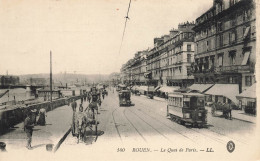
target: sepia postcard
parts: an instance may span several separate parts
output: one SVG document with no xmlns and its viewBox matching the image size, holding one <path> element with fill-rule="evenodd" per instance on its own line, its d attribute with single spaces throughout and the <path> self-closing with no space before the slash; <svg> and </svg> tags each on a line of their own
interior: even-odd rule
<svg viewBox="0 0 260 161">
<path fill-rule="evenodd" d="M 256 41 L 259 37 L 259 0 L 89 0 L 0 0 L 0 160 L 41 160 L 70 161 L 74 160 L 113 161 L 136 160 L 164 160 L 214 160 L 255 161 L 260 160 L 260 135 L 258 110 L 259 72 L 259 46 Z"/>
</svg>

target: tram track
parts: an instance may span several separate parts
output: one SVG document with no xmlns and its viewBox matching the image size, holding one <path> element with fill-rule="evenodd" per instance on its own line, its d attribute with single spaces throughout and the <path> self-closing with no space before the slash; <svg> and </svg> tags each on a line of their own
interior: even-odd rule
<svg viewBox="0 0 260 161">
<path fill-rule="evenodd" d="M 116 129 L 118 135 L 121 141 L 122 141 L 122 138 L 118 128 L 118 126 L 115 120 L 114 112 L 118 109 L 120 108 L 118 107 L 119 108 L 114 109 L 111 114 L 112 114 L 114 125 Z"/>
<path fill-rule="evenodd" d="M 172 130 L 173 130 L 179 134 L 185 137 L 194 142 L 195 142 L 194 140 L 185 135 L 181 133 L 175 129 L 169 126 L 156 118 L 148 114 L 142 110 L 137 108 L 138 110 L 150 117 L 156 120 L 165 126 Z M 202 133 L 190 128 L 189 130 L 191 130 L 195 132 L 208 138 L 210 138 L 210 139 L 222 144 L 226 144 L 227 143 L 217 138 L 210 136 L 207 135 Z M 156 114 L 161 116 L 163 116 L 157 113 Z M 151 112 L 155 113 L 154 111 Z M 145 105 L 142 103 L 141 103 L 141 104 Z M 149 111 L 151 111 L 150 109 Z"/>
<path fill-rule="evenodd" d="M 141 133 L 134 125 L 126 115 L 125 112 L 126 109 L 124 109 L 123 112 L 123 114 L 126 119 L 130 124 L 142 138 L 146 143 L 147 141 L 143 135 Z M 120 108 L 121 107 L 116 107 L 118 108 L 114 109 L 112 113 L 113 121 L 115 125 L 115 127 L 117 131 L 118 137 L 119 135 L 121 142 L 122 140 L 122 138 L 116 123 L 114 113 L 116 110 Z M 114 101 L 115 103 L 117 99 L 114 97 L 113 97 L 115 101 Z"/>
<path fill-rule="evenodd" d="M 125 112 L 126 109 L 124 109 L 123 113 L 125 117 L 132 126 L 142 138 L 146 143 L 147 141 L 143 135 L 141 133 L 134 125 L 126 115 Z"/>
<path fill-rule="evenodd" d="M 222 144 L 226 144 L 226 141 L 220 139 L 211 135 L 210 135 L 203 133 L 191 128 L 188 128 L 191 130 L 197 133 L 213 140 L 218 142 Z M 239 140 L 235 139 L 231 137 L 215 131 L 211 129 L 205 129 L 207 130 L 217 134 L 225 137 L 229 139 L 230 140 L 235 140 L 243 144 L 247 144 L 246 143 Z M 155 119 L 166 126 L 174 130 L 174 129 L 168 126 L 164 123 L 154 117 L 153 117 L 149 115 L 146 112 L 142 111 L 144 110 L 138 109 L 142 112 L 151 117 Z M 149 110 L 147 111 L 152 112 L 160 116 L 163 116 L 159 114 L 154 112 L 155 111 Z M 139 101 L 142 106 L 143 104 L 143 108 L 144 106 L 146 110 L 147 109 L 144 105 L 145 104 Z M 218 128 L 220 127 L 215 127 Z"/>
</svg>

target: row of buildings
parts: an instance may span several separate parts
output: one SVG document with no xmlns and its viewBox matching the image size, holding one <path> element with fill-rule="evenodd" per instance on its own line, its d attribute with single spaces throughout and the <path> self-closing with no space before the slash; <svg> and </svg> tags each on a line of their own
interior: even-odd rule
<svg viewBox="0 0 260 161">
<path fill-rule="evenodd" d="M 193 22 L 180 23 L 177 29 L 170 30 L 170 33 L 159 38 L 154 38 L 154 46 L 150 49 L 142 51 L 138 51 L 132 59 L 122 66 L 121 71 L 121 82 L 128 83 L 134 85 L 151 85 L 155 87 L 162 86 L 185 87 L 193 87 L 199 89 L 203 92 L 212 87 L 209 91 L 209 99 L 213 101 L 220 101 L 225 102 L 227 96 L 230 100 L 230 94 L 234 103 L 234 97 L 241 93 L 256 82 L 255 74 L 256 52 L 256 9 L 254 0 L 213 0 L 213 6 L 201 15 Z M 229 89 L 232 91 L 229 95 L 223 97 L 220 92 Z"/>
<path fill-rule="evenodd" d="M 0 86 L 5 86 L 14 85 L 18 85 L 20 80 L 18 76 L 8 75 L 0 75 Z"/>
</svg>

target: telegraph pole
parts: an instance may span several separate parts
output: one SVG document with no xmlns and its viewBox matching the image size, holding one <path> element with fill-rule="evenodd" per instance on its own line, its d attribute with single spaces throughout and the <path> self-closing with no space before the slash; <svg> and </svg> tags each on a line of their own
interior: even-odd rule
<svg viewBox="0 0 260 161">
<path fill-rule="evenodd" d="M 51 111 L 52 109 L 52 53 L 50 50 L 50 97 L 51 107 Z"/>
</svg>

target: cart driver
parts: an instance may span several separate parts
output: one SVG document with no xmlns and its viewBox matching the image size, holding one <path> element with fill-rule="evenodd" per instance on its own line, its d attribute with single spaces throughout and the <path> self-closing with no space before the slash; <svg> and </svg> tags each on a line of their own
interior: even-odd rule
<svg viewBox="0 0 260 161">
<path fill-rule="evenodd" d="M 95 114 L 94 116 L 95 109 L 98 113 L 98 107 L 97 102 L 92 101 L 89 105 L 87 109 L 86 107 L 85 111 L 89 108 L 92 112 L 93 114 L 93 119 L 95 119 Z"/>
</svg>

